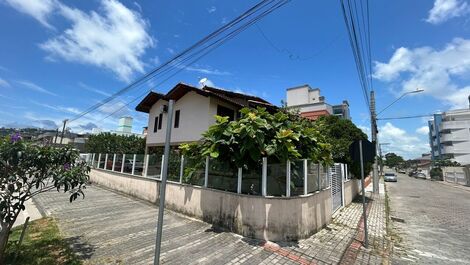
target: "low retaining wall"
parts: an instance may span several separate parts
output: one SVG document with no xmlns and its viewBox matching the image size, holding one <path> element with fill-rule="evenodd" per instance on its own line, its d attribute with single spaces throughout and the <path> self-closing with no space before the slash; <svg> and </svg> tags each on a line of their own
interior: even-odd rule
<svg viewBox="0 0 470 265">
<path fill-rule="evenodd" d="M 308 195 L 287 198 L 283 197 L 263 197 L 233 193 L 172 182 L 167 182 L 166 193 L 166 207 L 170 209 L 228 229 L 244 236 L 265 240 L 276 241 L 296 240 L 308 237 L 320 229 L 331 221 L 332 211 L 331 191 L 328 189 Z M 160 180 L 135 176 L 96 169 L 92 169 L 90 175 L 91 182 L 155 203 L 158 197 Z M 351 192 L 355 191 L 351 188 Z"/>
<path fill-rule="evenodd" d="M 356 179 L 352 179 L 345 182 L 344 183 L 344 205 L 349 205 L 354 199 L 360 191 L 361 189 L 360 182 L 361 181 Z"/>
</svg>

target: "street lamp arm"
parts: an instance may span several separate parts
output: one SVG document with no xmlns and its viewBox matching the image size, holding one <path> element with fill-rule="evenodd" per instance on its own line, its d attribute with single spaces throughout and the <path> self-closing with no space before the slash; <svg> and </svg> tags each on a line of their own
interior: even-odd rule
<svg viewBox="0 0 470 265">
<path fill-rule="evenodd" d="M 404 93 L 399 97 L 383 109 L 376 114 L 377 117 L 379 115 L 394 104 L 398 101 L 404 97 L 409 94 L 422 92 L 425 90 L 421 89 L 416 89 L 418 90 L 406 92 Z"/>
</svg>

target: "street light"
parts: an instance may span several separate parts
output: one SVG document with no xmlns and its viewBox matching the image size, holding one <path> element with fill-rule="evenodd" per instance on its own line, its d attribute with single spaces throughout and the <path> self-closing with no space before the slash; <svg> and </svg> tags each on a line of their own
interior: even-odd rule
<svg viewBox="0 0 470 265">
<path fill-rule="evenodd" d="M 413 94 L 423 92 L 424 90 L 425 89 L 421 89 L 417 88 L 416 90 L 412 91 L 406 92 L 403 94 L 398 98 L 383 109 L 376 114 L 376 116 L 380 115 L 380 114 L 394 104 L 402 98 L 409 94 Z"/>
</svg>

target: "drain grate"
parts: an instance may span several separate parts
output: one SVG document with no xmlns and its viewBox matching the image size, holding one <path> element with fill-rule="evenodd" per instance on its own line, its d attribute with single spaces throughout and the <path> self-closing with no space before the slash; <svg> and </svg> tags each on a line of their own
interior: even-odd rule
<svg viewBox="0 0 470 265">
<path fill-rule="evenodd" d="M 398 222 L 405 223 L 405 220 L 402 218 L 392 216 L 390 217 L 392 221 Z"/>
</svg>

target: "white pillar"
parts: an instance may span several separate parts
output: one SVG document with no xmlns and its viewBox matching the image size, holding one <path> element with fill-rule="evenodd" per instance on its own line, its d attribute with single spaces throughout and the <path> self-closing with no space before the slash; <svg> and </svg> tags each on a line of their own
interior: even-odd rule
<svg viewBox="0 0 470 265">
<path fill-rule="evenodd" d="M 135 171 L 136 156 L 136 154 L 134 154 L 133 157 L 132 169 L 131 174 L 134 175 Z"/>
<path fill-rule="evenodd" d="M 238 168 L 238 173 L 237 188 L 237 193 L 240 194 L 242 189 L 242 170 L 243 172 L 242 168 Z"/>
<path fill-rule="evenodd" d="M 146 154 L 145 159 L 145 163 L 143 171 L 144 169 L 144 176 L 146 177 L 148 176 L 148 172 L 149 158 L 149 154 Z"/>
<path fill-rule="evenodd" d="M 161 166 L 160 179 L 162 179 L 163 171 L 164 159 L 164 155 L 162 155 Z"/>
<path fill-rule="evenodd" d="M 204 183 L 204 187 L 207 187 L 208 185 L 208 180 L 209 164 L 209 156 L 206 157 L 205 166 L 205 174 Z"/>
<path fill-rule="evenodd" d="M 304 166 L 304 195 L 307 195 L 308 193 L 308 160 L 306 159 L 305 158 L 303 162 Z"/>
<path fill-rule="evenodd" d="M 113 155 L 112 172 L 113 170 L 114 172 L 115 168 L 116 154 Z"/>
<path fill-rule="evenodd" d="M 291 163 L 288 159 L 287 161 L 286 164 L 286 197 L 290 197 L 291 195 L 291 184 L 290 186 L 291 178 Z"/>
<path fill-rule="evenodd" d="M 99 168 L 100 164 L 101 157 L 101 153 L 99 153 L 98 156 L 97 166 L 95 167 Z"/>
<path fill-rule="evenodd" d="M 93 168 L 94 165 L 95 153 L 93 153 L 92 156 L 92 161 L 91 165 Z"/>
<path fill-rule="evenodd" d="M 267 194 L 267 157 L 263 157 L 262 160 L 262 177 L 261 190 L 262 196 L 266 196 Z"/>
<path fill-rule="evenodd" d="M 104 169 L 108 169 L 107 168 L 108 154 L 105 154 L 105 158 Z"/>
<path fill-rule="evenodd" d="M 124 153 L 122 158 L 121 165 L 121 173 L 125 172 L 124 171 L 125 163 L 125 155 Z"/>
<path fill-rule="evenodd" d="M 184 155 L 181 156 L 180 171 L 180 181 L 178 182 L 182 183 L 184 172 Z"/>
</svg>

